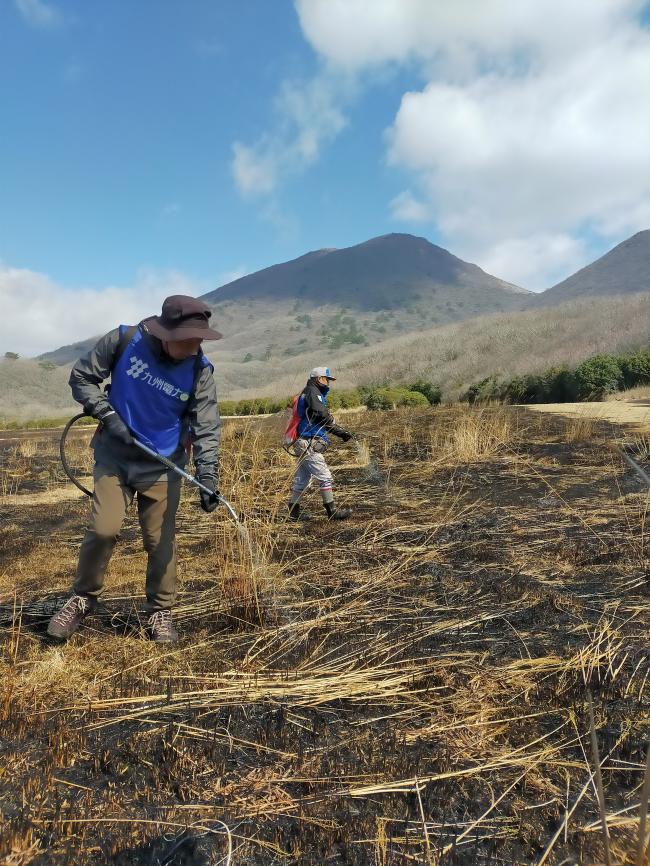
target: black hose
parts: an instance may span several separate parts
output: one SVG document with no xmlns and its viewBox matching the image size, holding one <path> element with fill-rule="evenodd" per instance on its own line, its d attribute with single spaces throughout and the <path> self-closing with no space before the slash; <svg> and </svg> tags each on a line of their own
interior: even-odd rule
<svg viewBox="0 0 650 866">
<path fill-rule="evenodd" d="M 91 497 L 93 496 L 93 492 L 89 490 L 80 483 L 73 473 L 67 461 L 65 450 L 65 445 L 68 433 L 71 428 L 76 422 L 82 418 L 87 417 L 85 413 L 79 413 L 70 419 L 65 426 L 60 439 L 59 448 L 60 458 L 64 471 L 67 476 L 77 488 L 85 494 Z"/>
</svg>

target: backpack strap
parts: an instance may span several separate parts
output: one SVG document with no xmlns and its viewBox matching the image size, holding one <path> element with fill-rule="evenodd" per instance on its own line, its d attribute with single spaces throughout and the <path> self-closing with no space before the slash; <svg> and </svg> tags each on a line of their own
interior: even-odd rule
<svg viewBox="0 0 650 866">
<path fill-rule="evenodd" d="M 120 338 L 119 344 L 118 344 L 114 358 L 112 367 L 114 368 L 138 330 L 140 325 L 134 325 L 126 328 Z"/>
<path fill-rule="evenodd" d="M 138 325 L 126 327 L 121 335 L 113 360 L 111 367 L 111 377 L 115 367 L 140 326 Z M 111 384 L 104 384 L 104 392 L 107 396 L 110 394 Z"/>
<path fill-rule="evenodd" d="M 199 378 L 205 366 L 203 362 L 205 356 L 204 355 L 201 348 L 195 357 L 193 372 L 193 381 L 191 393 L 191 397 L 194 397 L 196 392 Z M 184 415 L 189 411 L 189 400 L 188 405 Z"/>
</svg>

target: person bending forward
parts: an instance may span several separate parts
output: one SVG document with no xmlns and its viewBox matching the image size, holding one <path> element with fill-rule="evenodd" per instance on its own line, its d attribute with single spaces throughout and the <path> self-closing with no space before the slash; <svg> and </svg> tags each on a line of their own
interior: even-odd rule
<svg viewBox="0 0 650 866">
<path fill-rule="evenodd" d="M 189 441 L 193 448 L 197 477 L 213 494 L 201 493 L 201 507 L 208 513 L 218 506 L 217 478 L 220 423 L 213 369 L 201 349 L 202 340 L 218 340 L 222 335 L 209 327 L 210 309 L 199 299 L 178 295 L 165 299 L 161 316 L 147 318 L 136 327 L 121 326 L 102 337 L 92 350 L 75 364 L 69 377 L 73 396 L 100 424 L 92 442 L 94 450 L 94 491 L 90 523 L 82 542 L 72 595 L 50 621 L 47 634 L 61 640 L 69 638 L 93 610 L 104 588 L 105 572 L 128 507 L 136 497 L 138 516 L 148 557 L 145 588 L 148 633 L 153 641 L 168 642 L 178 639 L 171 613 L 177 590 L 175 520 L 180 497 L 181 478 L 134 445 L 134 438 L 181 466 L 186 463 Z M 109 392 L 101 391 L 100 384 L 111 375 Z"/>
</svg>

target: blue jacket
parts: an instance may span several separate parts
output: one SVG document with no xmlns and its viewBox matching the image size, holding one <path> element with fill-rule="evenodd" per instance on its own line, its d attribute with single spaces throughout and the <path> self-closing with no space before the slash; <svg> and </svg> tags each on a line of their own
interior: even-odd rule
<svg viewBox="0 0 650 866">
<path fill-rule="evenodd" d="M 298 400 L 297 409 L 300 419 L 298 430 L 298 436 L 302 438 L 309 438 L 318 437 L 328 443 L 328 432 L 344 438 L 348 436 L 348 432 L 336 424 L 327 406 L 328 387 L 317 383 L 315 379 L 310 379 Z"/>
</svg>

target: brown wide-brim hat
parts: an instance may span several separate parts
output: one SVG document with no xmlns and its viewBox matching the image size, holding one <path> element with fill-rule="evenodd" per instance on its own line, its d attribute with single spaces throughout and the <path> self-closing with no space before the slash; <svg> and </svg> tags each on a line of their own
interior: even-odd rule
<svg viewBox="0 0 650 866">
<path fill-rule="evenodd" d="M 223 338 L 221 333 L 209 327 L 209 320 L 212 314 L 210 308 L 200 300 L 189 296 L 177 295 L 166 298 L 163 303 L 161 315 L 145 319 L 143 323 L 152 335 L 162 340 L 171 342 L 189 339 L 216 340 Z"/>
</svg>

